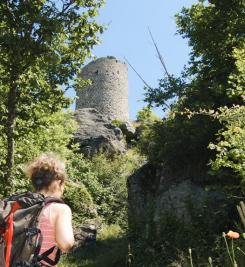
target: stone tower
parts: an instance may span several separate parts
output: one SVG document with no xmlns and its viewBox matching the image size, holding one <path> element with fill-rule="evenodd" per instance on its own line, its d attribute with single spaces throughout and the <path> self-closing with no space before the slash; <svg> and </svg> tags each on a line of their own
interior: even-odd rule
<svg viewBox="0 0 245 267">
<path fill-rule="evenodd" d="M 84 80 L 91 79 L 92 84 L 84 88 L 77 93 L 78 98 L 76 102 L 76 109 L 85 108 L 95 108 L 101 113 L 110 117 L 110 118 L 125 121 L 129 121 L 128 100 L 128 72 L 127 65 L 113 57 L 104 57 L 93 61 L 83 68 L 80 75 Z"/>
</svg>

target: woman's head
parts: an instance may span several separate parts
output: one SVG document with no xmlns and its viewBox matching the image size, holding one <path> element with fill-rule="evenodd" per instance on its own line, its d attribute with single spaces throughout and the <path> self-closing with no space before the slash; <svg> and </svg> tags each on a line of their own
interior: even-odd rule
<svg viewBox="0 0 245 267">
<path fill-rule="evenodd" d="M 25 166 L 25 172 L 30 178 L 34 187 L 37 192 L 42 191 L 49 192 L 61 196 L 63 192 L 64 184 L 67 175 L 66 174 L 65 166 L 64 162 L 59 159 L 55 154 L 50 153 L 48 154 L 43 154 L 41 155 Z"/>
</svg>

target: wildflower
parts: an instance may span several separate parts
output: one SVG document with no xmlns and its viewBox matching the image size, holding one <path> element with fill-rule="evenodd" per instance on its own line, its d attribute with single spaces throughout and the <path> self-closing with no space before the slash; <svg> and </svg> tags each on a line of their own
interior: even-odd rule
<svg viewBox="0 0 245 267">
<path fill-rule="evenodd" d="M 226 235 L 228 237 L 232 239 L 238 239 L 240 237 L 239 233 L 235 232 L 234 232 L 230 230 Z"/>
</svg>

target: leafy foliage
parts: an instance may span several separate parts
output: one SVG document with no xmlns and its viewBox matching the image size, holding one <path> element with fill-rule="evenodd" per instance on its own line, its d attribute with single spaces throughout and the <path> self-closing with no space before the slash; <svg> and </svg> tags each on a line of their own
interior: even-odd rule
<svg viewBox="0 0 245 267">
<path fill-rule="evenodd" d="M 92 198 L 85 186 L 82 184 L 75 184 L 70 181 L 66 183 L 66 185 L 64 195 L 64 199 L 65 203 L 69 205 L 71 207 L 73 214 L 73 219 L 74 225 L 78 225 L 79 226 L 85 221 L 89 219 L 96 218 L 97 214 Z"/>
<path fill-rule="evenodd" d="M 159 117 L 157 117 L 157 115 L 153 113 L 149 107 L 145 107 L 137 113 L 137 121 L 136 121 L 138 129 L 139 135 L 139 140 L 137 140 L 136 145 L 136 146 L 141 154 L 149 156 L 153 151 L 157 141 L 156 140 L 156 134 L 154 130 L 154 126 L 158 123 L 162 123 Z"/>
<path fill-rule="evenodd" d="M 216 159 L 212 163 L 213 169 L 215 170 L 224 169 L 228 168 L 233 170 L 238 176 L 241 180 L 244 186 L 245 178 L 245 120 L 244 116 L 245 108 L 244 106 L 235 106 L 231 108 L 222 108 L 219 117 L 220 120 L 225 124 L 226 128 L 220 131 L 217 145 L 212 143 L 208 146 L 212 149 L 216 149 L 217 153 Z"/>
<path fill-rule="evenodd" d="M 101 0 L 73 1 L 68 0 L 62 1 L 54 1 L 50 0 L 36 1 L 10 1 L 1 1 L 0 6 L 0 25 L 1 29 L 0 38 L 0 71 L 1 75 L 0 86 L 0 112 L 1 116 L 0 123 L 3 135 L 5 135 L 6 149 L 4 164 L 2 170 L 5 174 L 5 181 L 10 178 L 14 165 L 15 143 L 19 137 L 25 135 L 36 128 L 44 126 L 45 122 L 44 118 L 68 106 L 72 101 L 65 96 L 65 92 L 71 85 L 78 86 L 79 82 L 74 84 L 75 79 L 78 72 L 85 60 L 90 54 L 91 48 L 98 43 L 97 33 L 102 32 L 102 27 L 93 20 L 97 13 L 98 9 L 102 4 Z"/>
<path fill-rule="evenodd" d="M 127 197 L 126 179 L 141 163 L 141 158 L 134 151 L 129 151 L 127 154 L 114 159 L 115 160 L 107 159 L 103 154 L 92 157 L 92 160 L 85 159 L 81 154 L 73 154 L 68 161 L 68 172 L 71 180 L 78 185 L 83 184 L 91 196 L 99 217 L 101 217 L 105 223 L 110 224 L 116 223 L 125 228 L 127 217 L 126 219 Z"/>
<path fill-rule="evenodd" d="M 15 164 L 13 172 L 13 177 L 11 181 L 11 189 L 4 194 L 14 193 L 17 191 L 23 190 L 30 189 L 30 184 L 28 179 L 24 175 L 22 171 L 23 164 L 31 160 L 37 156 L 43 153 L 48 152 L 52 152 L 57 153 L 60 157 L 64 159 L 69 156 L 72 152 L 68 149 L 68 145 L 71 137 L 77 127 L 75 122 L 70 112 L 57 112 L 48 117 L 43 117 L 44 125 L 41 127 L 36 128 L 24 135 L 20 135 L 16 143 Z M 2 135 L 0 138 L 0 150 L 6 154 L 6 141 Z M 1 157 L 1 160 L 4 161 L 4 157 Z M 0 187 L 3 189 L 3 186 Z"/>
<path fill-rule="evenodd" d="M 243 105 L 235 105 L 230 108 L 226 106 L 220 108 L 219 113 L 217 117 L 224 126 L 224 128 L 220 130 L 217 144 L 212 143 L 208 146 L 212 149 L 216 149 L 217 153 L 216 159 L 212 163 L 213 169 L 217 171 L 218 170 L 230 169 L 234 171 L 244 187 L 245 179 L 245 149 L 245 115 L 244 117 L 245 108 L 244 104 L 245 98 L 244 88 L 245 84 L 245 41 L 241 47 L 234 50 L 233 54 L 236 61 L 236 68 L 234 72 L 230 75 L 228 81 L 230 85 L 229 93 L 233 96 L 241 97 L 243 101 Z"/>
<path fill-rule="evenodd" d="M 220 140 L 224 139 L 228 142 L 234 142 L 241 148 L 243 136 L 239 133 L 235 136 L 239 139 L 231 141 L 227 135 L 232 134 L 225 130 L 232 123 L 234 110 L 233 105 L 237 106 L 240 113 L 244 102 L 243 96 L 244 88 L 244 54 L 244 27 L 245 23 L 244 10 L 245 5 L 243 1 L 215 1 L 200 1 L 189 8 L 183 8 L 181 13 L 176 16 L 179 34 L 188 39 L 191 49 L 189 64 L 182 73 L 181 77 L 167 76 L 160 80 L 158 88 L 146 91 L 146 101 L 152 106 L 161 106 L 165 111 L 168 106 L 169 112 L 162 122 L 155 123 L 152 128 L 153 147 L 147 151 L 151 160 L 161 162 L 175 170 L 189 169 L 192 177 L 201 172 L 206 173 L 210 159 L 215 162 L 215 150 L 208 150 L 209 143 L 215 143 L 218 133 L 224 136 Z M 227 162 L 227 167 L 232 168 L 238 173 L 236 168 L 243 168 L 243 158 L 238 163 L 233 156 L 233 162 L 237 163 L 236 167 Z M 220 161 L 221 157 L 225 162 L 228 157 L 220 154 L 216 162 L 215 169 L 225 163 Z M 217 116 L 208 115 L 209 111 L 220 113 L 224 111 L 223 115 Z M 243 129 L 242 122 L 239 127 Z"/>
<path fill-rule="evenodd" d="M 11 183 L 11 190 L 4 192 L 0 191 L 2 195 L 14 193 L 17 191 L 30 190 L 31 186 L 30 182 L 24 175 L 22 169 L 24 163 L 45 152 L 54 152 L 60 155 L 66 162 L 69 178 L 67 182 L 65 193 L 65 201 L 71 206 L 75 224 L 80 224 L 89 219 L 95 218 L 104 223 L 111 224 L 116 223 L 125 228 L 127 224 L 127 196 L 126 179 L 142 162 L 142 158 L 138 153 L 133 150 L 129 150 L 126 155 L 122 155 L 117 157 L 112 160 L 107 158 L 103 155 L 97 155 L 91 159 L 87 159 L 81 154 L 77 153 L 77 146 L 70 147 L 70 140 L 77 126 L 71 112 L 59 112 L 44 118 L 45 126 L 35 129 L 24 136 L 20 136 L 16 143 L 15 166 Z M 0 149 L 4 151 L 4 144 L 2 139 L 0 139 Z"/>
<path fill-rule="evenodd" d="M 194 261 L 203 266 L 207 266 L 207 257 L 212 256 L 214 266 L 228 266 L 228 260 L 224 247 L 221 243 L 221 232 L 226 231 L 229 224 L 238 220 L 231 208 L 239 197 L 244 197 L 243 193 L 245 173 L 244 142 L 244 111 L 245 45 L 244 32 L 245 24 L 245 1 L 232 0 L 218 1 L 214 0 L 200 1 L 189 8 L 183 8 L 181 13 L 176 16 L 179 34 L 188 39 L 191 50 L 189 62 L 179 77 L 169 76 L 163 77 L 159 82 L 158 88 L 146 90 L 146 102 L 151 106 L 157 106 L 168 112 L 165 118 L 160 121 L 156 121 L 142 133 L 144 142 L 141 149 L 152 162 L 161 163 L 162 168 L 175 171 L 173 177 L 187 177 L 204 188 L 206 192 L 217 190 L 219 196 L 221 191 L 226 196 L 218 203 L 217 198 L 208 198 L 206 203 L 197 209 L 197 203 L 190 203 L 189 207 L 191 218 L 190 223 L 184 224 L 182 220 L 176 219 L 171 212 L 162 217 L 162 221 L 155 223 L 153 213 L 157 206 L 153 195 L 153 208 L 147 212 L 148 223 L 147 227 L 134 224 L 130 225 L 130 236 L 136 260 L 135 266 L 179 266 L 178 256 L 183 253 L 185 258 L 188 247 L 194 247 Z M 180 261 L 182 266 L 189 266 L 190 261 Z"/>
</svg>

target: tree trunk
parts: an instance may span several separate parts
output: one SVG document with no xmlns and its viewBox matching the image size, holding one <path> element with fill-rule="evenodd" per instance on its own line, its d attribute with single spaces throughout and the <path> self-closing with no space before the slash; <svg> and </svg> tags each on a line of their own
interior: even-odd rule
<svg viewBox="0 0 245 267">
<path fill-rule="evenodd" d="M 14 164 L 14 131 L 16 115 L 16 86 L 12 86 L 9 93 L 8 98 L 8 115 L 6 131 L 7 137 L 7 154 L 6 165 L 7 169 L 6 172 L 5 181 L 7 185 L 10 185 L 11 178 L 13 170 Z"/>
</svg>

